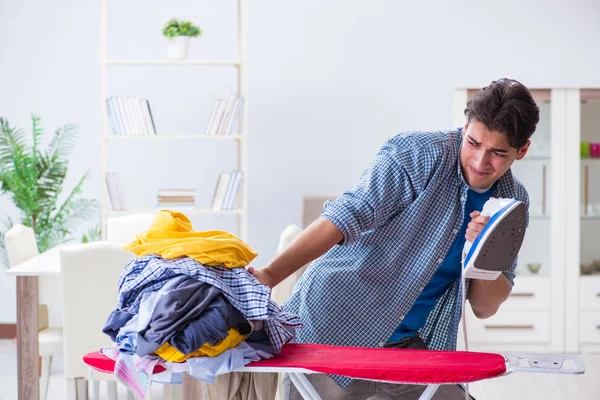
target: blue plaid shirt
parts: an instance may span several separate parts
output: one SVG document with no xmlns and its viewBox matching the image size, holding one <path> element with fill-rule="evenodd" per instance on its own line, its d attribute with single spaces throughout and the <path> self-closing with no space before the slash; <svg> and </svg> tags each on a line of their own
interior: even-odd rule
<svg viewBox="0 0 600 400">
<path fill-rule="evenodd" d="M 322 214 L 339 228 L 344 236 L 344 240 L 314 262 L 301 277 L 284 309 L 300 316 L 304 326 L 297 333 L 297 341 L 348 346 L 382 347 L 407 314 L 446 256 L 462 227 L 468 187 L 462 175 L 459 158 L 462 136 L 459 130 L 447 132 L 409 132 L 390 138 L 383 146 L 356 186 L 333 201 L 326 202 Z M 461 317 L 461 279 L 456 279 L 437 303 L 420 333 L 430 349 L 455 350 L 458 327 Z M 508 170 L 497 182 L 493 197 L 515 198 L 529 205 L 528 195 L 523 185 Z M 505 273 L 512 289 L 517 260 Z M 333 377 L 344 388 L 353 380 L 343 377 Z"/>
<path fill-rule="evenodd" d="M 132 259 L 126 266 L 121 274 L 118 284 L 118 301 L 117 308 L 137 315 L 143 293 L 160 290 L 168 281 L 177 276 L 185 275 L 214 286 L 221 290 L 229 302 L 249 320 L 264 320 L 264 325 L 269 338 L 275 349 L 279 351 L 283 345 L 294 337 L 288 328 L 297 328 L 302 325 L 298 317 L 286 312 L 282 312 L 277 304 L 270 300 L 270 289 L 262 285 L 244 268 L 207 267 L 188 257 L 167 260 L 155 255 L 149 255 Z"/>
</svg>

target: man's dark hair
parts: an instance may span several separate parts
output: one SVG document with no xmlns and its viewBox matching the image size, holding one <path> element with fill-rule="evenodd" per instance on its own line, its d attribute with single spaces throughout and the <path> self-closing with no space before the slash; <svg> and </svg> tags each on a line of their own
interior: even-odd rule
<svg viewBox="0 0 600 400">
<path fill-rule="evenodd" d="M 511 147 L 518 149 L 525 145 L 534 132 L 539 121 L 539 109 L 530 92 L 524 85 L 515 80 L 502 78 L 481 89 L 470 99 L 464 112 L 469 123 L 474 120 L 484 124 L 488 129 L 506 134 Z"/>
</svg>

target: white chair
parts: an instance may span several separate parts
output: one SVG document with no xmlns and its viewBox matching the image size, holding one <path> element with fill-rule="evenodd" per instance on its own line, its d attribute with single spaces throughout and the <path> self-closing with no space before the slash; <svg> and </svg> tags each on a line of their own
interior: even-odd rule
<svg viewBox="0 0 600 400">
<path fill-rule="evenodd" d="M 111 217 L 107 219 L 106 237 L 107 241 L 122 244 L 128 244 L 135 238 L 136 234 L 139 234 L 149 229 L 157 214 L 149 213 L 137 213 L 115 217 Z M 182 392 L 181 385 L 163 384 L 163 400 L 180 400 L 182 397 Z"/>
<path fill-rule="evenodd" d="M 68 385 L 68 399 L 75 399 L 79 400 L 87 398 L 87 379 L 108 381 L 109 398 L 117 399 L 116 382 L 114 376 L 93 371 L 91 374 L 82 360 L 83 355 L 111 344 L 110 338 L 102 332 L 106 319 L 116 305 L 117 283 L 124 266 L 131 260 L 133 254 L 123 249 L 120 244 L 105 242 L 94 242 L 69 246 L 61 250 L 61 276 L 63 315 L 64 353 L 64 372 Z M 98 399 L 99 383 L 94 382 L 94 397 Z M 133 398 L 129 390 L 127 398 Z"/>
<path fill-rule="evenodd" d="M 296 284 L 308 266 L 307 264 L 289 276 L 271 290 L 271 298 L 277 303 L 281 305 L 290 298 L 292 292 Z M 277 252 L 280 253 L 288 247 L 302 231 L 302 229 L 296 225 L 289 225 L 280 235 Z"/>
<path fill-rule="evenodd" d="M 63 333 L 61 327 L 48 327 L 48 307 L 42 304 L 39 308 L 39 320 L 45 322 L 44 326 L 39 326 L 40 330 L 38 334 L 39 348 L 39 354 L 42 359 L 41 372 L 41 388 L 40 392 L 43 400 L 47 398 L 52 361 L 54 356 L 59 356 L 63 354 Z M 5 235 L 5 246 L 10 266 L 15 266 L 28 260 L 39 254 L 34 231 L 32 228 L 21 225 L 14 225 Z M 39 283 L 40 289 L 50 286 L 54 281 L 44 282 L 45 278 L 39 278 Z"/>
<path fill-rule="evenodd" d="M 148 213 L 136 213 L 138 214 L 133 214 L 116 217 L 111 217 L 107 219 L 106 230 L 107 235 L 106 236 L 107 241 L 111 242 L 127 244 L 134 239 L 136 234 L 142 233 L 148 229 L 156 216 L 156 214 Z"/>
<path fill-rule="evenodd" d="M 307 264 L 289 276 L 271 290 L 271 298 L 280 305 L 289 299 L 296 284 L 308 266 L 310 264 Z M 293 224 L 286 227 L 280 236 L 277 253 L 279 253 L 286 249 L 296 238 L 302 231 L 302 229 L 296 225 Z M 277 399 L 282 399 L 283 395 L 283 389 L 282 385 L 283 379 L 283 374 L 279 374 L 278 381 L 278 388 L 276 396 Z"/>
</svg>

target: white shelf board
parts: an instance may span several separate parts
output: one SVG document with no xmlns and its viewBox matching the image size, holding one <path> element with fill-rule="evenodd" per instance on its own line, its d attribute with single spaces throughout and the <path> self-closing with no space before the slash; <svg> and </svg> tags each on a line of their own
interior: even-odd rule
<svg viewBox="0 0 600 400">
<path fill-rule="evenodd" d="M 114 59 L 105 61 L 106 65 L 114 65 L 131 66 L 135 65 L 142 66 L 164 65 L 185 66 L 227 66 L 238 67 L 244 64 L 241 60 L 209 60 L 205 61 L 183 60 L 162 60 L 158 59 L 154 60 L 145 60 L 141 59 L 137 60 L 133 59 Z"/>
<path fill-rule="evenodd" d="M 233 215 L 240 214 L 244 211 L 240 209 L 228 210 L 197 209 L 182 209 L 177 207 L 173 207 L 163 206 L 165 207 L 148 208 L 144 208 L 121 210 L 108 210 L 106 211 L 108 215 L 118 216 L 119 215 L 125 215 L 139 213 L 155 213 L 161 210 L 167 209 L 180 212 L 184 214 L 189 214 L 224 215 Z"/>
<path fill-rule="evenodd" d="M 138 136 L 130 135 L 104 135 L 105 140 L 155 140 L 159 141 L 164 140 L 243 140 L 243 136 L 239 135 L 211 135 L 201 134 L 195 135 L 189 134 L 191 135 L 142 135 Z"/>
</svg>

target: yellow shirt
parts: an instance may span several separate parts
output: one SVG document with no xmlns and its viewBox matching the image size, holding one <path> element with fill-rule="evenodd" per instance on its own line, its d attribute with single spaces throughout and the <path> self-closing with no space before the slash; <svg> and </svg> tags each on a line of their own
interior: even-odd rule
<svg viewBox="0 0 600 400">
<path fill-rule="evenodd" d="M 160 210 L 149 229 L 141 234 L 136 235 L 135 239 L 130 244 L 126 245 L 125 249 L 133 252 L 139 257 L 151 254 L 156 254 L 166 259 L 173 259 L 185 256 L 192 258 L 204 265 L 211 266 L 222 266 L 230 268 L 245 267 L 257 256 L 256 252 L 243 241 L 232 234 L 222 231 L 207 231 L 203 232 L 193 231 L 191 223 L 187 216 L 179 212 L 167 210 Z"/>
<path fill-rule="evenodd" d="M 163 344 L 155 353 L 166 361 L 175 362 L 183 362 L 192 357 L 205 357 L 203 356 L 213 357 L 217 356 L 226 350 L 236 346 L 248 336 L 240 334 L 238 330 L 232 328 L 227 332 L 229 332 L 228 336 L 216 345 L 205 344 L 195 352 L 185 355 L 172 346 L 168 343 Z"/>
</svg>

